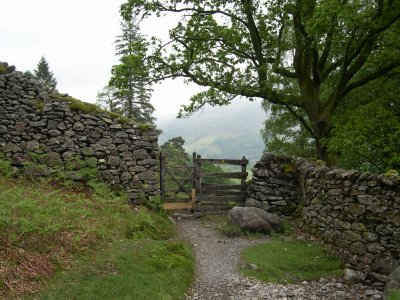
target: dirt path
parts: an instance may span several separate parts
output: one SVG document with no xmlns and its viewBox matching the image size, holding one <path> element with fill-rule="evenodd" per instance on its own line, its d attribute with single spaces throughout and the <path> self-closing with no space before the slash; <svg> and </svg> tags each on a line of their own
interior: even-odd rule
<svg viewBox="0 0 400 300">
<path fill-rule="evenodd" d="M 190 242 L 193 246 L 196 258 L 196 266 L 195 281 L 187 296 L 187 299 L 198 300 L 226 299 L 245 300 L 270 299 L 310 299 L 314 300 L 321 299 L 382 299 L 379 292 L 370 290 L 366 287 L 359 285 L 348 286 L 334 280 L 329 281 L 322 279 L 316 282 L 304 282 L 300 284 L 292 285 L 270 284 L 241 276 L 239 270 L 242 250 L 258 243 L 267 242 L 268 238 L 255 239 L 235 238 L 228 238 L 221 235 L 217 230 L 218 223 L 204 220 L 178 220 L 176 224 L 177 232 L 180 237 Z"/>
<path fill-rule="evenodd" d="M 241 277 L 237 269 L 239 265 L 240 254 L 243 249 L 261 242 L 265 242 L 266 238 L 259 240 L 254 240 L 239 238 L 228 238 L 221 235 L 216 229 L 217 223 L 208 221 L 196 220 L 179 220 L 177 224 L 178 235 L 187 240 L 193 245 L 196 258 L 196 278 L 188 299 L 230 299 L 230 297 L 238 294 L 245 287 L 242 283 Z"/>
</svg>

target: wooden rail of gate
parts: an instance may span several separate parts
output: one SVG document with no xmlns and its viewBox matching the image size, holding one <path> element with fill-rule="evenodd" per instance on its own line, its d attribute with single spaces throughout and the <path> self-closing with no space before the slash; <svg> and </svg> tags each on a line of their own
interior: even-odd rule
<svg viewBox="0 0 400 300">
<path fill-rule="evenodd" d="M 205 159 L 193 152 L 192 166 L 167 166 L 164 155 L 160 152 L 160 185 L 161 195 L 164 201 L 164 209 L 190 209 L 194 211 L 200 208 L 200 206 L 212 205 L 216 206 L 231 203 L 243 203 L 246 198 L 246 181 L 247 175 L 246 168 L 249 161 L 244 157 L 238 160 L 232 159 Z M 230 165 L 242 166 L 240 172 L 221 172 L 215 173 L 205 172 L 202 168 L 205 164 Z M 207 178 L 215 178 L 236 179 L 240 179 L 240 184 L 207 184 L 203 182 Z M 179 179 L 174 170 L 185 169 L 189 171 L 189 175 Z M 166 186 L 166 179 L 168 175 L 176 185 L 178 189 L 168 189 Z M 183 198 L 182 194 L 188 196 Z M 188 184 L 191 182 L 190 187 Z"/>
<path fill-rule="evenodd" d="M 194 209 L 195 205 L 195 171 L 194 165 L 178 166 L 168 166 L 166 163 L 166 158 L 161 151 L 159 155 L 160 163 L 160 190 L 161 196 L 164 202 L 164 209 L 172 209 L 176 210 L 181 209 Z M 175 189 L 166 186 L 167 178 L 168 176 L 171 182 L 177 185 Z M 187 170 L 190 174 L 182 177 L 181 177 L 182 170 Z M 190 183 L 190 186 L 187 185 Z"/>
<path fill-rule="evenodd" d="M 198 209 L 202 206 L 206 206 L 210 205 L 217 206 L 231 204 L 231 203 L 240 204 L 246 200 L 246 182 L 247 174 L 246 169 L 248 161 L 243 155 L 243 158 L 238 160 L 232 159 L 205 159 L 198 155 L 197 154 L 195 162 L 196 184 L 196 208 Z M 224 165 L 232 165 L 241 166 L 240 172 L 222 172 L 214 173 L 204 172 L 202 168 L 205 164 Z M 203 182 L 206 178 L 240 179 L 240 183 L 236 184 L 207 184 Z"/>
</svg>

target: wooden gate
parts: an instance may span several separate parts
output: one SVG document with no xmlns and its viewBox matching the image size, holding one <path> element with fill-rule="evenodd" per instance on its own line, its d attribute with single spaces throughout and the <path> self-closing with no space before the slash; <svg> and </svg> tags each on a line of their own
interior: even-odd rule
<svg viewBox="0 0 400 300">
<path fill-rule="evenodd" d="M 195 197 L 194 192 L 195 184 L 195 171 L 194 164 L 191 165 L 171 166 L 167 164 L 167 160 L 164 154 L 161 151 L 159 155 L 160 161 L 160 191 L 164 204 L 164 209 L 194 209 L 195 205 Z"/>
<path fill-rule="evenodd" d="M 232 159 L 205 159 L 193 152 L 192 165 L 178 166 L 169 166 L 164 155 L 160 152 L 160 189 L 165 209 L 189 209 L 193 212 L 198 211 L 215 211 L 226 210 L 235 205 L 243 204 L 246 198 L 246 181 L 247 175 L 246 168 L 249 161 L 244 157 L 238 160 Z M 208 165 L 234 165 L 240 169 L 233 172 L 207 172 L 206 170 Z M 224 182 L 217 182 L 222 179 Z"/>
</svg>

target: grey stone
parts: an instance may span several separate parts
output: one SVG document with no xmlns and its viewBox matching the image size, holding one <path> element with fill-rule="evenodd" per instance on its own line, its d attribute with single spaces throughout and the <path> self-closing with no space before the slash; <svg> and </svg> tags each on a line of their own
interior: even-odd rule
<svg viewBox="0 0 400 300">
<path fill-rule="evenodd" d="M 350 252 L 357 254 L 362 254 L 366 253 L 366 247 L 364 243 L 360 242 L 353 242 L 355 243 L 351 243 L 349 247 Z"/>
<path fill-rule="evenodd" d="M 58 166 L 62 164 L 61 154 L 54 152 L 49 152 L 39 158 L 39 162 L 44 164 L 48 166 Z"/>
<path fill-rule="evenodd" d="M 26 125 L 28 124 L 21 122 L 16 122 L 15 125 L 15 130 L 21 132 L 25 131 Z M 1 129 L 0 131 L 1 133 Z"/>
<path fill-rule="evenodd" d="M 30 141 L 29 141 L 26 143 L 26 147 L 28 151 L 32 152 L 38 149 L 40 145 L 38 141 L 34 140 Z"/>
<path fill-rule="evenodd" d="M 86 128 L 85 127 L 81 122 L 75 122 L 73 126 L 73 129 L 77 131 L 82 131 Z"/>
<path fill-rule="evenodd" d="M 351 203 L 349 205 L 349 211 L 355 215 L 360 215 L 364 213 L 365 213 L 366 209 L 365 206 L 359 204 Z"/>
<path fill-rule="evenodd" d="M 364 281 L 366 277 L 362 272 L 350 269 L 345 269 L 343 274 L 343 278 L 345 282 L 353 284 L 364 282 Z"/>
<path fill-rule="evenodd" d="M 54 171 L 54 170 L 44 166 L 36 165 L 28 165 L 23 168 L 23 172 L 25 175 L 32 176 L 39 176 L 37 177 L 44 176 L 48 176 L 55 172 Z"/>
<path fill-rule="evenodd" d="M 390 275 L 398 266 L 399 268 L 399 260 L 396 259 L 391 256 L 386 256 L 388 257 L 377 257 L 373 263 L 371 265 L 371 270 L 374 272 L 385 275 Z"/>
<path fill-rule="evenodd" d="M 121 175 L 121 180 L 123 181 L 127 181 L 132 179 L 132 175 L 128 172 L 123 172 Z"/>
<path fill-rule="evenodd" d="M 110 156 L 107 160 L 107 165 L 115 166 L 119 166 L 121 164 L 121 160 L 119 156 Z"/>
<path fill-rule="evenodd" d="M 283 224 L 283 220 L 276 215 L 267 212 L 262 209 L 254 207 L 240 207 L 236 206 L 229 211 L 227 220 L 230 223 L 238 225 L 241 229 L 252 231 L 259 231 L 268 233 L 272 229 L 276 231 L 281 231 L 284 229 Z"/>
<path fill-rule="evenodd" d="M 62 135 L 62 134 L 59 130 L 53 129 L 49 130 L 48 133 L 49 135 L 54 137 Z"/>
<path fill-rule="evenodd" d="M 18 152 L 22 151 L 21 147 L 20 146 L 13 143 L 8 143 L 2 147 L 2 151 L 6 153 L 9 152 Z"/>
<path fill-rule="evenodd" d="M 85 156 L 90 156 L 94 155 L 95 150 L 91 147 L 85 147 L 81 149 L 81 153 Z"/>
<path fill-rule="evenodd" d="M 113 130 L 122 129 L 122 125 L 120 124 L 112 124 L 114 125 L 110 125 L 110 129 L 115 129 Z"/>
</svg>

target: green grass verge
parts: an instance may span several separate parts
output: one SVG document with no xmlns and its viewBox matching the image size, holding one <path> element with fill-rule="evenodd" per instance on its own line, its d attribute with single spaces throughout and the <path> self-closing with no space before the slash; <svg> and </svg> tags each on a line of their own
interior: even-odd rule
<svg viewBox="0 0 400 300">
<path fill-rule="evenodd" d="M 108 250 L 87 259 L 79 261 L 73 271 L 60 274 L 54 284 L 50 285 L 38 298 L 42 299 L 144 299 L 159 299 L 164 300 L 182 299 L 193 278 L 193 259 L 189 245 L 176 241 L 160 241 L 148 240 L 139 242 L 123 241 L 114 244 Z"/>
<path fill-rule="evenodd" d="M 91 182 L 91 189 L 77 190 L 66 188 L 45 179 L 39 180 L 30 180 L 22 178 L 9 178 L 0 175 L 0 299 L 37 298 L 39 290 L 43 299 L 61 299 L 61 293 L 65 299 L 87 299 L 94 289 L 98 295 L 97 299 L 147 299 L 135 295 L 142 293 L 154 297 L 149 299 L 180 299 L 190 285 L 193 275 L 193 259 L 187 246 L 179 242 L 174 242 L 174 228 L 165 215 L 153 213 L 144 208 L 133 211 L 125 196 L 113 194 L 103 184 Z M 157 293 L 165 295 L 166 298 L 159 297 Z M 112 292 L 111 297 L 102 297 Z M 85 295 L 80 298 L 76 295 Z"/>
<path fill-rule="evenodd" d="M 262 244 L 246 249 L 243 253 L 246 264 L 243 270 L 244 275 L 256 278 L 266 282 L 292 283 L 299 282 L 306 280 L 316 280 L 320 278 L 327 278 L 339 276 L 342 272 L 342 266 L 339 259 L 329 254 L 323 246 L 302 241 L 286 241 L 282 239 L 276 238 L 267 243 Z M 250 264 L 258 265 L 256 269 L 250 268 Z"/>
<path fill-rule="evenodd" d="M 396 290 L 391 290 L 388 295 L 388 300 L 400 300 L 400 289 L 394 289 Z"/>
</svg>

